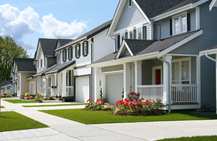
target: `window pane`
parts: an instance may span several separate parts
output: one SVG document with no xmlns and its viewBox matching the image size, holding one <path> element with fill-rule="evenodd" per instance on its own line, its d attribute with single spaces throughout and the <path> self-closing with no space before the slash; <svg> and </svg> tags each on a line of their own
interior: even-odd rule
<svg viewBox="0 0 217 141">
<path fill-rule="evenodd" d="M 86 41 L 84 44 L 84 55 L 87 55 L 87 49 L 88 51 L 87 47 L 88 49 L 87 43 Z"/>
<path fill-rule="evenodd" d="M 142 39 L 142 35 L 141 28 L 139 28 L 137 32 L 138 36 L 137 34 L 138 38 L 138 39 Z"/>
<path fill-rule="evenodd" d="M 182 22 L 182 32 L 188 31 L 187 30 L 187 20 L 186 16 L 184 16 L 181 18 Z"/>
<path fill-rule="evenodd" d="M 182 61 L 182 80 L 189 80 L 189 61 Z"/>
<path fill-rule="evenodd" d="M 173 84 L 177 84 L 177 81 L 179 84 L 179 62 L 174 62 L 176 63 L 172 63 L 172 78 Z"/>
<path fill-rule="evenodd" d="M 175 32 L 174 30 L 175 34 L 176 34 L 180 32 L 179 29 L 180 31 L 179 22 L 179 18 L 178 18 L 174 20 L 175 28 Z"/>
<path fill-rule="evenodd" d="M 124 39 L 124 34 L 122 34 L 121 37 L 121 45 Z"/>
<path fill-rule="evenodd" d="M 134 38 L 133 37 L 133 32 L 131 30 L 130 35 L 130 39 Z"/>
<path fill-rule="evenodd" d="M 77 45 L 77 57 L 80 57 L 80 45 Z"/>
</svg>

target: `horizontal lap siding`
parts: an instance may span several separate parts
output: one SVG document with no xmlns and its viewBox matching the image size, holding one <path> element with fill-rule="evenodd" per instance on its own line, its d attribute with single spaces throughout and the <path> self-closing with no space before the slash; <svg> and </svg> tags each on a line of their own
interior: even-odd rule
<svg viewBox="0 0 217 141">
<path fill-rule="evenodd" d="M 123 10 L 122 14 L 120 18 L 117 26 L 115 31 L 121 30 L 128 27 L 132 26 L 141 22 L 145 22 L 146 20 L 145 18 L 136 6 L 135 4 L 131 5 L 133 6 L 129 8 L 128 3 L 127 1 L 126 3 Z"/>
</svg>

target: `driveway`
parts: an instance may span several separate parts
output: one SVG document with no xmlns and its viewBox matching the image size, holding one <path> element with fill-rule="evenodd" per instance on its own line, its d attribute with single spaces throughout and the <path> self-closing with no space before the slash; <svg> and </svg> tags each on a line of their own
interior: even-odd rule
<svg viewBox="0 0 217 141">
<path fill-rule="evenodd" d="M 31 140 L 54 141 L 64 140 L 65 141 L 69 140 L 72 141 L 76 140 L 91 141 L 123 141 L 121 140 L 130 141 L 151 141 L 159 139 L 170 138 L 174 138 L 186 136 L 194 136 L 213 135 L 217 135 L 217 120 L 191 121 L 184 121 L 150 122 L 129 123 L 107 124 L 103 124 L 87 125 L 69 120 L 44 113 L 37 111 L 39 109 L 56 109 L 81 108 L 85 107 L 81 105 L 77 106 L 68 106 L 46 107 L 23 108 L 22 105 L 30 105 L 28 104 L 12 104 L 8 102 L 2 101 L 2 105 L 5 107 L 2 111 L 15 111 L 26 116 L 45 124 L 49 126 L 49 128 L 33 129 L 29 130 L 25 130 L 5 132 L 0 132 L 0 141 Z"/>
</svg>

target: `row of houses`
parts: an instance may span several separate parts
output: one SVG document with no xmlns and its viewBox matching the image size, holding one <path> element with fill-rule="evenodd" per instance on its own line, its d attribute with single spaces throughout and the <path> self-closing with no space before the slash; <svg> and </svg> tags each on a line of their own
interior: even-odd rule
<svg viewBox="0 0 217 141">
<path fill-rule="evenodd" d="M 164 105 L 171 105 L 171 109 L 197 109 L 208 103 L 212 107 L 216 107 L 216 88 L 215 65 L 214 61 L 210 61 L 209 57 L 216 57 L 208 54 L 216 54 L 216 52 L 212 53 L 206 53 L 206 49 L 210 47 L 216 51 L 217 21 L 217 9 L 213 7 L 216 1 L 202 0 L 166 0 L 162 1 L 158 0 L 120 0 L 112 20 L 105 23 L 86 33 L 75 39 L 70 40 L 60 39 L 39 39 L 36 52 L 34 58 L 30 59 L 26 59 L 18 58 L 14 60 L 11 73 L 12 81 L 11 91 L 18 94 L 18 96 L 27 92 L 33 94 L 37 92 L 44 94 L 46 96 L 62 96 L 64 100 L 70 100 L 80 102 L 85 102 L 90 98 L 95 100 L 100 98 L 100 89 L 106 101 L 113 104 L 122 98 L 122 93 L 126 98 L 128 93 L 132 91 L 138 92 L 146 99 L 152 99 L 161 98 Z"/>
</svg>

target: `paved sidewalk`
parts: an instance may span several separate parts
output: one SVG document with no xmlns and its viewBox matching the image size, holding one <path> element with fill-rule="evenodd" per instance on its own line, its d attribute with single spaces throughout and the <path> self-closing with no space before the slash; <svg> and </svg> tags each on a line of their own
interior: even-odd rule
<svg viewBox="0 0 217 141">
<path fill-rule="evenodd" d="M 130 141 L 150 141 L 159 139 L 170 138 L 174 138 L 186 136 L 194 136 L 213 135 L 217 135 L 217 120 L 190 121 L 178 121 L 156 122 L 149 122 L 129 123 L 107 124 L 87 125 L 76 122 L 44 113 L 37 111 L 39 109 L 56 109 L 77 108 L 82 108 L 82 105 L 74 106 L 45 107 L 24 108 L 22 105 L 28 105 L 26 104 L 13 104 L 3 101 L 3 106 L 5 106 L 5 111 L 15 111 L 31 118 L 45 124 L 51 128 L 45 128 L 28 130 L 18 131 L 4 132 L 0 132 L 0 141 L 5 140 L 23 140 L 40 140 L 44 141 L 55 140 L 68 140 L 101 141 L 123 141 L 121 140 Z M 37 135 L 28 137 L 28 133 L 31 133 L 35 131 L 41 133 Z M 9 137 L 12 136 L 12 138 Z"/>
</svg>

